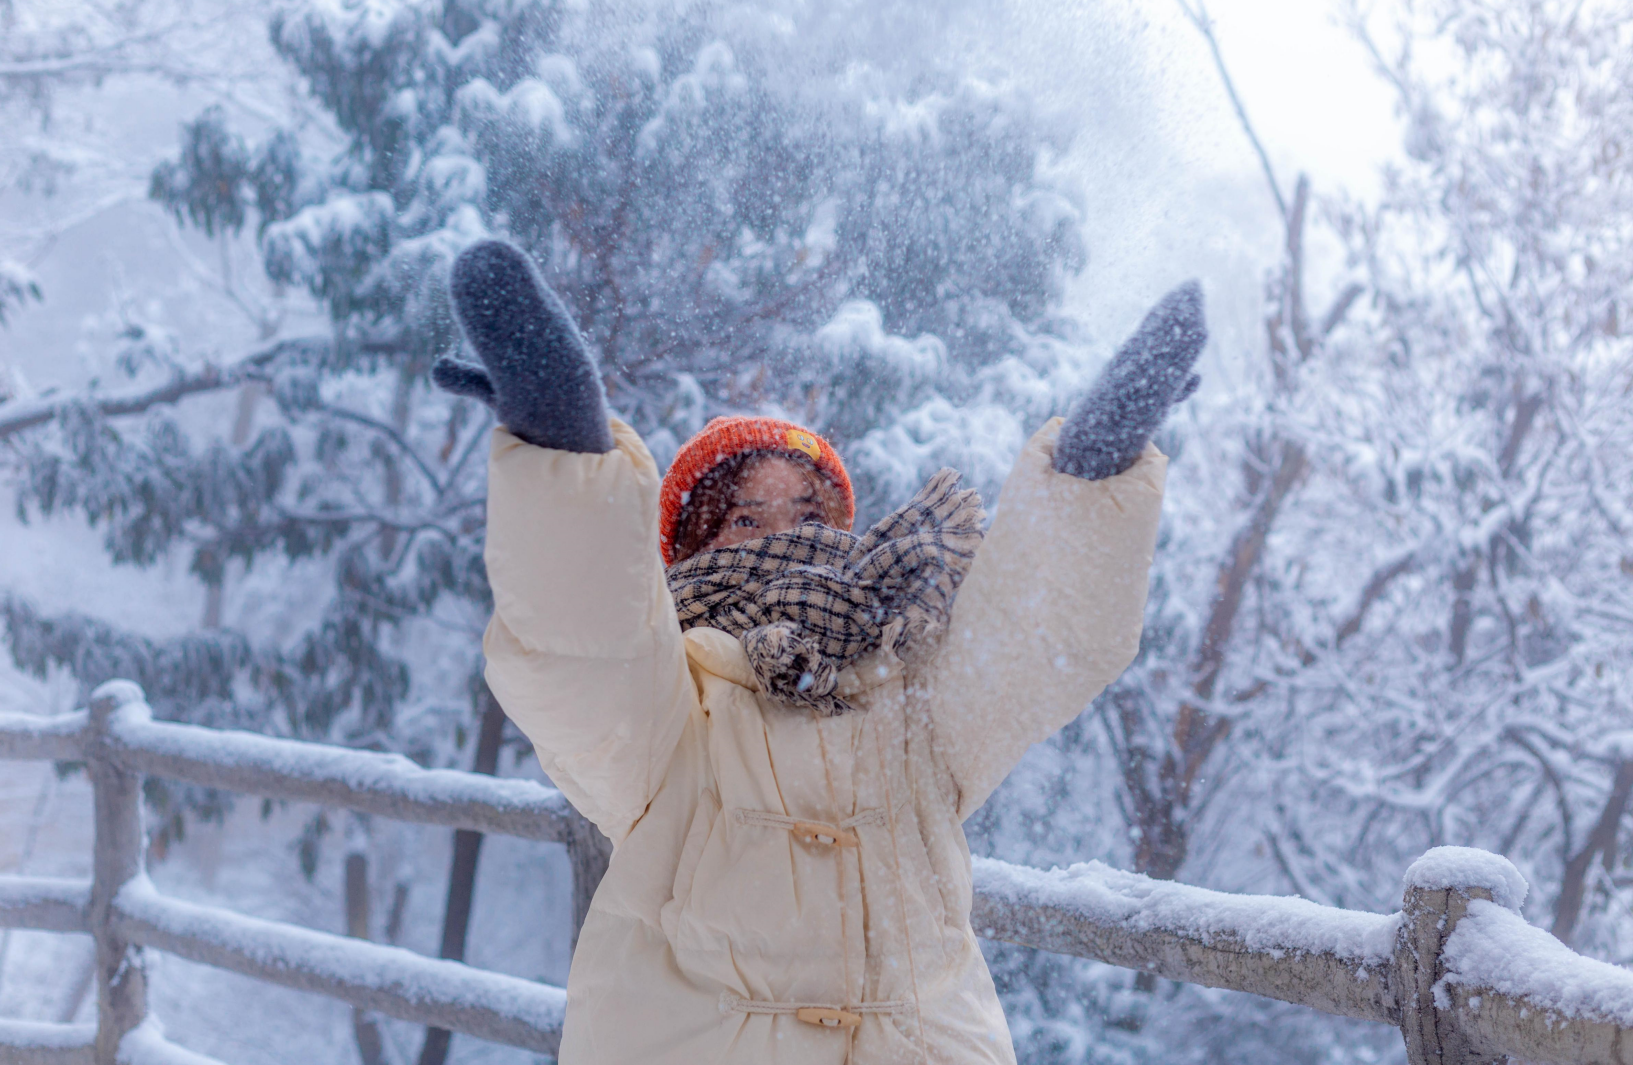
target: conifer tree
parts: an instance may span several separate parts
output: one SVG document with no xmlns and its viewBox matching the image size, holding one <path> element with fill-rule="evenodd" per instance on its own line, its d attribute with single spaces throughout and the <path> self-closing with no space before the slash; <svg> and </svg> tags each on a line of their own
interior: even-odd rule
<svg viewBox="0 0 1633 1065">
<path fill-rule="evenodd" d="M 428 366 L 462 344 L 445 295 L 448 266 L 463 246 L 495 234 L 533 254 L 599 354 L 613 409 L 648 437 L 661 463 L 714 413 L 763 410 L 804 420 L 848 450 L 866 521 L 941 463 L 960 465 L 991 492 L 1022 430 L 1071 397 L 1047 382 L 1074 365 L 1070 323 L 1057 318 L 1063 280 L 1083 264 L 1078 208 L 1048 165 L 1069 142 L 1018 90 L 941 64 L 898 72 L 840 60 L 788 28 L 829 16 L 803 7 L 578 5 L 545 0 L 424 0 L 354 6 L 312 2 L 290 6 L 269 25 L 277 51 L 303 78 L 332 131 L 292 128 L 246 135 L 215 107 L 185 125 L 178 154 L 153 172 L 150 193 L 181 226 L 211 235 L 253 232 L 267 278 L 320 304 L 328 327 L 311 335 L 281 335 L 227 365 L 129 363 L 133 393 L 95 390 L 0 423 L 19 442 L 18 503 L 24 515 L 76 514 L 102 530 L 111 561 L 143 567 L 180 553 L 212 595 L 252 566 L 287 574 L 279 633 L 228 618 L 177 639 L 151 640 L 91 615 L 47 616 L 16 596 L 2 604 L 13 658 L 35 673 L 66 666 L 88 687 L 115 675 L 136 678 L 161 716 L 407 753 L 423 762 L 495 770 L 500 712 L 480 681 L 480 629 L 492 606 L 481 557 L 488 411 L 430 387 Z M 461 952 L 479 840 L 458 846 L 443 951 Z M 218 816 L 225 800 L 208 792 L 155 788 L 173 835 L 189 815 Z M 235 435 L 198 414 L 198 404 L 230 388 L 243 393 Z M 330 823 L 320 815 L 308 826 L 301 857 L 309 873 Z M 436 704 L 467 699 L 479 717 L 449 726 Z"/>
<path fill-rule="evenodd" d="M 613 408 L 650 438 L 660 458 L 712 414 L 732 410 L 775 410 L 799 417 L 857 450 L 864 495 L 896 492 L 936 456 L 920 454 L 910 470 L 882 460 L 868 435 L 899 428 L 903 415 L 994 395 L 993 368 L 1035 380 L 1054 347 L 1061 280 L 1082 263 L 1077 210 L 1042 165 L 1064 145 L 1019 92 L 942 70 L 923 73 L 909 95 L 881 71 L 840 70 L 819 87 L 778 78 L 777 40 L 705 8 L 625 23 L 551 2 L 448 1 L 342 9 L 315 3 L 284 11 L 270 33 L 344 138 L 339 152 L 298 130 L 275 130 L 252 144 L 212 107 L 184 128 L 179 156 L 154 170 L 150 193 L 183 225 L 211 234 L 254 226 L 269 278 L 320 300 L 331 324 L 327 335 L 278 337 L 234 364 L 185 367 L 138 404 L 98 391 L 57 404 L 24 435 L 18 499 L 24 514 L 77 513 L 104 530 L 111 560 L 140 567 L 182 551 L 205 586 L 222 583 L 231 567 L 323 560 L 329 587 L 302 586 L 292 597 L 323 610 L 278 647 L 254 632 L 220 631 L 161 646 L 126 638 L 91 619 L 43 618 L 15 599 L 7 606 L 13 649 L 28 666 L 69 665 L 90 684 L 113 668 L 136 675 L 165 716 L 219 720 L 305 737 L 396 747 L 394 714 L 412 688 L 402 629 L 446 609 L 479 619 L 490 605 L 480 559 L 486 412 L 430 388 L 427 366 L 461 344 L 446 298 L 446 267 L 466 243 L 497 233 L 532 252 L 600 354 Z M 188 418 L 187 398 L 251 383 L 272 400 L 241 445 Z M 924 452 L 947 442 L 920 432 Z"/>
</svg>

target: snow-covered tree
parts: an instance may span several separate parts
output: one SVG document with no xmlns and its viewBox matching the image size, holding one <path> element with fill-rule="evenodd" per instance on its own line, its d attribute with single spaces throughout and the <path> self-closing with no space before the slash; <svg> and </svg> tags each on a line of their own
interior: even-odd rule
<svg viewBox="0 0 1633 1065">
<path fill-rule="evenodd" d="M 1140 662 L 1092 712 L 1041 749 L 983 814 L 1001 856 L 1045 864 L 1100 853 L 1119 863 L 1236 890 L 1289 890 L 1328 904 L 1383 911 L 1398 905 L 1400 871 L 1427 847 L 1450 842 L 1507 853 L 1532 881 L 1529 915 L 1579 946 L 1627 962 L 1627 852 L 1619 832 L 1633 785 L 1628 753 L 1630 440 L 1633 351 L 1623 325 L 1633 290 L 1632 172 L 1619 160 L 1633 130 L 1631 26 L 1613 4 L 1523 3 L 1407 5 L 1387 34 L 1353 10 L 1353 25 L 1400 96 L 1408 158 L 1388 173 L 1382 202 L 1315 201 L 1302 180 L 1284 201 L 1285 259 L 1268 279 L 1265 341 L 1242 394 L 1204 406 L 1183 433 Z M 1020 1039 L 1039 1061 L 1336 1061 L 1395 1054 L 1393 1034 L 1197 989 L 1161 989 L 1100 968 L 1006 949 L 995 952 L 995 974 L 1012 996 Z M 1345 253 L 1335 276 L 1307 276 L 1305 244 L 1320 238 Z M 1062 808 L 1103 809 L 1121 803 L 1124 825 L 1057 817 Z"/>
<path fill-rule="evenodd" d="M 1429 5 L 1400 26 L 1398 56 L 1374 48 L 1409 120 L 1406 160 L 1375 209 L 1340 204 L 1332 218 L 1370 295 L 1349 329 L 1338 335 L 1304 418 L 1329 430 L 1320 447 L 1319 507 L 1329 527 L 1301 524 L 1286 557 L 1312 561 L 1322 549 L 1355 560 L 1357 580 L 1305 594 L 1303 608 L 1278 607 L 1282 631 L 1327 635 L 1288 645 L 1279 698 L 1320 745 L 1283 747 L 1299 796 L 1277 827 L 1291 872 L 1316 897 L 1388 900 L 1401 856 L 1440 842 L 1470 843 L 1509 854 L 1533 882 L 1531 913 L 1569 940 L 1589 903 L 1608 918 L 1583 939 L 1625 962 L 1628 926 L 1608 914 L 1625 857 L 1615 841 L 1633 779 L 1624 754 L 1630 674 L 1629 456 L 1633 347 L 1622 327 L 1633 292 L 1633 176 L 1619 158 L 1633 131 L 1633 25 L 1611 5 L 1532 2 L 1516 5 Z M 1414 57 L 1437 48 L 1456 61 L 1447 67 Z"/>
<path fill-rule="evenodd" d="M 25 512 L 78 514 L 106 529 L 109 558 L 137 566 L 184 554 L 213 603 L 198 631 L 158 641 L 90 616 L 52 616 L 13 596 L 4 604 L 12 655 L 27 668 L 140 679 L 164 715 L 397 750 L 435 764 L 496 766 L 501 717 L 475 676 L 488 596 L 480 560 L 486 411 L 429 389 L 426 367 L 460 344 L 444 296 L 447 263 L 470 240 L 501 234 L 531 252 L 600 351 L 613 407 L 649 437 L 661 460 L 714 412 L 763 409 L 808 421 L 845 447 L 868 515 L 901 498 L 935 465 L 958 465 L 991 496 L 1023 434 L 1079 390 L 1093 348 L 1060 312 L 1063 281 L 1081 264 L 1080 205 L 1055 169 L 1072 136 L 1011 85 L 961 69 L 959 53 L 891 45 L 932 33 L 938 13 L 903 4 L 555 4 L 544 0 L 422 0 L 346 6 L 309 0 L 271 23 L 271 41 L 309 91 L 310 121 L 247 122 L 235 107 L 207 109 L 185 128 L 180 153 L 147 177 L 151 194 L 188 234 L 254 246 L 257 290 L 315 302 L 326 321 L 305 332 L 271 314 L 255 347 L 224 361 L 211 337 L 127 337 L 128 387 L 0 406 Z M 1633 142 L 1633 31 L 1609 4 L 1408 4 L 1389 33 L 1353 14 L 1408 119 L 1408 152 L 1373 205 L 1270 181 L 1284 253 L 1267 278 L 1264 337 L 1235 390 L 1210 389 L 1160 441 L 1176 459 L 1140 661 L 1096 706 L 1033 755 L 970 826 L 976 849 L 1036 865 L 1099 858 L 1153 874 L 1377 910 L 1397 905 L 1399 871 L 1428 845 L 1466 843 L 1508 853 L 1533 881 L 1528 913 L 1585 949 L 1626 962 L 1628 857 L 1619 832 L 1633 788 L 1628 689 L 1633 357 L 1625 327 L 1633 292 L 1627 145 Z M 1025 1061 L 1373 1061 L 1394 1051 L 1394 1033 L 1026 951 L 995 947 L 991 957 Z M 0 272 L 0 310 L 34 294 L 26 272 Z M 208 815 L 216 796 L 181 792 L 156 799 Z M 267 602 L 226 609 L 219 591 L 236 583 Z M 1307 266 L 1307 243 L 1338 249 L 1335 270 Z"/>
<path fill-rule="evenodd" d="M 180 154 L 153 170 L 149 193 L 187 230 L 213 240 L 253 239 L 266 286 L 310 295 L 328 322 L 305 333 L 272 316 L 253 350 L 222 360 L 211 337 L 183 337 L 156 354 L 145 332 L 128 339 L 129 392 L 97 388 L 69 399 L 0 406 L 0 430 L 15 440 L 18 502 L 25 515 L 77 514 L 101 528 L 113 562 L 145 567 L 180 554 L 208 590 L 204 626 L 179 638 L 155 641 L 88 614 L 56 617 L 14 596 L 3 604 L 13 658 L 34 672 L 66 667 L 87 686 L 117 674 L 140 681 L 160 715 L 408 753 L 423 762 L 496 769 L 503 717 L 479 680 L 480 633 L 491 606 L 481 559 L 488 412 L 429 387 L 429 364 L 461 344 L 446 301 L 446 269 L 461 247 L 500 234 L 532 253 L 600 353 L 613 408 L 644 432 L 662 461 L 712 414 L 746 409 L 787 413 L 832 436 L 851 453 L 866 520 L 948 461 L 993 491 L 1024 431 L 1071 399 L 1076 349 L 1071 322 L 1058 318 L 1063 280 L 1082 264 L 1079 206 L 1053 168 L 1071 138 L 1014 87 L 914 53 L 892 66 L 864 63 L 834 42 L 870 23 L 902 34 L 903 13 L 869 6 L 568 4 L 544 0 L 422 0 L 349 6 L 314 1 L 286 6 L 269 25 L 272 44 L 308 89 L 319 119 L 285 126 L 245 123 L 213 106 L 184 127 Z M 443 954 L 459 955 L 476 854 L 474 837 L 457 847 Z M 222 808 L 219 795 L 158 788 L 171 833 Z M 266 600 L 224 611 L 222 589 L 236 581 Z M 316 816 L 303 843 L 308 869 L 331 822 Z M 941 16 L 924 10 L 906 19 L 922 30 Z"/>
<path fill-rule="evenodd" d="M 322 557 L 333 562 L 323 612 L 277 649 L 247 633 L 207 636 L 216 653 L 166 671 L 163 650 L 130 647 L 128 663 L 168 713 L 198 716 L 205 691 L 232 704 L 234 719 L 297 735 L 392 745 L 393 711 L 410 690 L 400 625 L 448 609 L 469 633 L 488 608 L 480 564 L 483 413 L 427 388 L 428 362 L 459 344 L 443 291 L 449 258 L 473 238 L 501 232 L 533 251 L 601 351 L 614 404 L 663 450 L 719 409 L 787 409 L 852 442 L 904 410 L 976 394 L 983 370 L 1049 345 L 1061 276 L 1081 262 L 1074 208 L 1045 172 L 1057 141 L 1019 93 L 938 69 L 905 96 L 883 72 L 837 70 L 823 90 L 778 79 L 778 42 L 761 23 L 705 9 L 624 24 L 602 9 L 455 2 L 291 8 L 272 24 L 273 39 L 344 136 L 339 154 L 318 152 L 295 131 L 276 130 L 250 145 L 214 107 L 185 129 L 182 155 L 153 173 L 151 193 L 183 223 L 211 234 L 254 227 L 272 281 L 306 288 L 329 309 L 329 334 L 279 339 L 233 363 L 177 365 L 141 405 L 94 396 L 55 408 L 51 431 L 30 437 L 20 481 L 25 512 L 76 511 L 105 526 L 113 560 L 141 565 L 182 549 L 205 585 L 219 586 L 232 565 Z M 256 381 L 277 406 L 236 443 L 166 411 L 160 402 Z M 13 603 L 13 638 L 36 662 L 73 662 L 88 678 L 117 639 L 88 625 L 49 624 Z M 878 494 L 899 463 L 861 471 Z"/>
<path fill-rule="evenodd" d="M 142 202 L 152 161 L 133 147 L 127 125 L 117 117 L 118 102 L 135 95 L 150 105 L 168 95 L 203 94 L 261 120 L 289 116 L 278 93 L 279 73 L 254 64 L 255 52 L 269 52 L 254 26 L 273 0 L 231 3 L 178 0 L 126 0 L 119 4 L 24 1 L 0 4 L 0 133 L 8 148 L 0 162 L 0 194 L 7 196 L 7 209 L 0 221 L 0 324 L 22 304 L 36 302 L 46 296 L 30 267 L 66 234 L 117 209 Z M 210 264 L 200 264 L 204 281 L 217 288 L 233 288 Z M 7 381 L 7 395 L 29 393 L 25 382 Z M 244 293 L 227 293 L 244 304 Z"/>
</svg>

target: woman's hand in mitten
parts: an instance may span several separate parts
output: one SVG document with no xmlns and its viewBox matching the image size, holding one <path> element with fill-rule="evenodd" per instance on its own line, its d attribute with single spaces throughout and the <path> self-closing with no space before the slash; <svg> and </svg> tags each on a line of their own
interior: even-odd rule
<svg viewBox="0 0 1633 1065">
<path fill-rule="evenodd" d="M 443 356 L 432 368 L 432 380 L 447 391 L 477 399 L 493 407 L 500 422 L 521 439 L 537 446 L 583 453 L 603 453 L 614 449 L 603 392 L 595 362 L 558 296 L 539 277 L 527 255 L 510 244 L 489 239 L 462 251 L 452 269 L 450 288 L 455 308 L 466 336 L 481 359 L 481 367 Z"/>
<path fill-rule="evenodd" d="M 1192 368 L 1207 338 L 1200 285 L 1193 279 L 1170 291 L 1147 315 L 1136 332 L 1122 346 L 1066 420 L 1057 441 L 1053 463 L 1055 470 L 1094 481 L 1113 476 L 1131 467 L 1166 416 L 1169 407 L 1189 397 L 1201 381 Z"/>
</svg>

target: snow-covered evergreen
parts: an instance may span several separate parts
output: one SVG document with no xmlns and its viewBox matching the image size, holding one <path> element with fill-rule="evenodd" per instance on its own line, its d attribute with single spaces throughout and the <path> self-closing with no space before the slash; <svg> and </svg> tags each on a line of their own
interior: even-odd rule
<svg viewBox="0 0 1633 1065">
<path fill-rule="evenodd" d="M 179 563 L 210 592 L 201 625 L 156 636 L 108 600 L 64 611 L 13 591 L 2 602 L 13 660 L 36 674 L 137 678 L 162 716 L 405 753 L 426 765 L 469 766 L 481 698 L 471 696 L 489 598 L 481 561 L 486 410 L 429 388 L 429 363 L 460 346 L 445 297 L 448 263 L 471 240 L 504 235 L 533 254 L 602 357 L 611 404 L 667 456 L 713 413 L 765 410 L 810 423 L 844 448 L 867 520 L 946 463 L 992 497 L 1026 431 L 1073 400 L 1108 347 L 1071 319 L 1066 293 L 1085 260 L 1084 223 L 1116 207 L 1083 199 L 1061 161 L 1100 135 L 1047 111 L 990 60 L 927 45 L 946 16 L 929 5 L 453 0 L 292 3 L 264 24 L 293 96 L 246 107 L 200 59 L 212 24 L 148 0 L 155 35 L 23 2 L 0 79 L 0 119 L 33 114 L 55 91 L 89 92 L 97 70 L 151 69 L 195 87 L 200 101 L 173 155 L 139 175 L 186 248 L 221 248 L 247 333 L 178 334 L 160 315 L 129 307 L 89 389 L 39 397 L 13 373 L 0 414 L 17 501 L 28 518 L 93 523 L 111 562 L 145 568 Z M 1159 441 L 1175 457 L 1142 657 L 1124 681 L 1026 762 L 969 826 L 978 852 L 1039 867 L 1093 860 L 1232 891 L 1277 892 L 1381 914 L 1399 905 L 1400 871 L 1427 848 L 1450 842 L 1507 853 L 1533 885 L 1524 916 L 1612 963 L 1630 961 L 1624 817 L 1633 776 L 1628 720 L 1633 424 L 1628 399 L 1633 41 L 1613 5 L 1436 3 L 1350 16 L 1400 100 L 1408 149 L 1373 203 L 1283 179 L 1260 334 L 1211 353 L 1223 367 Z M 1395 1032 L 1039 953 L 995 946 L 989 954 L 1026 1062 L 1367 1062 L 1399 1055 Z M 29 161 L 0 160 L 6 190 L 86 167 L 86 203 L 108 193 L 105 145 L 15 121 Z M 60 296 L 22 266 L 57 230 L 11 223 L 0 246 L 0 314 L 9 323 Z M 222 816 L 226 797 L 159 786 L 152 793 L 172 837 L 192 818 Z M 310 816 L 304 851 L 320 874 L 331 844 L 383 849 L 363 826 Z"/>
</svg>

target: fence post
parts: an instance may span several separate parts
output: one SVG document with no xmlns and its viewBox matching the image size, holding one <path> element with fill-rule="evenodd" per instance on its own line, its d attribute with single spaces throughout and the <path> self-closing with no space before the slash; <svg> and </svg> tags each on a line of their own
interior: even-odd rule
<svg viewBox="0 0 1633 1065">
<path fill-rule="evenodd" d="M 1475 898 L 1492 902 L 1496 891 L 1504 891 L 1503 905 L 1518 908 L 1518 902 L 1512 899 L 1517 884 L 1519 896 L 1523 899 L 1524 881 L 1510 863 L 1497 855 L 1465 848 L 1443 847 L 1433 849 L 1407 869 L 1404 879 L 1403 919 L 1396 942 L 1395 961 L 1400 990 L 1401 1025 L 1409 1065 L 1499 1065 L 1508 1058 L 1483 1052 L 1456 1025 L 1455 1013 L 1436 1004 L 1436 985 L 1447 973 L 1442 949 Z"/>
<path fill-rule="evenodd" d="M 107 757 L 107 735 L 116 716 L 146 713 L 145 696 L 133 682 L 116 680 L 103 684 L 92 693 L 89 709 L 89 732 L 86 754 L 94 790 L 95 836 L 89 917 L 95 941 L 98 1020 L 95 1053 L 96 1065 L 115 1065 L 122 1037 L 142 1022 L 146 1013 L 146 969 L 142 950 L 112 933 L 110 918 L 115 896 L 128 881 L 143 874 L 145 841 L 142 816 L 140 775 L 123 770 Z"/>
<path fill-rule="evenodd" d="M 606 837 L 583 815 L 574 810 L 570 814 L 568 838 L 566 844 L 573 879 L 572 902 L 572 930 L 571 945 L 575 950 L 579 935 L 595 892 L 608 867 L 612 849 L 611 841 Z"/>
</svg>

